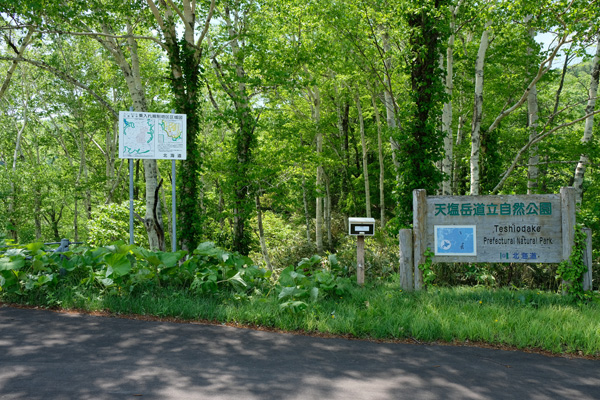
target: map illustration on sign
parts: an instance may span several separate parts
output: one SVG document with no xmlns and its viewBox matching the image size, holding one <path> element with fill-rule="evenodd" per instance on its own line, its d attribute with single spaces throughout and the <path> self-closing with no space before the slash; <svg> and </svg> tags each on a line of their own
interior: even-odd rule
<svg viewBox="0 0 600 400">
<path fill-rule="evenodd" d="M 476 241 L 476 225 L 435 225 L 434 228 L 435 255 L 449 255 L 472 256 L 477 256 Z"/>
<path fill-rule="evenodd" d="M 121 112 L 119 114 L 119 158 L 165 159 L 180 160 L 186 160 L 186 114 L 170 114 L 139 112 Z"/>
</svg>

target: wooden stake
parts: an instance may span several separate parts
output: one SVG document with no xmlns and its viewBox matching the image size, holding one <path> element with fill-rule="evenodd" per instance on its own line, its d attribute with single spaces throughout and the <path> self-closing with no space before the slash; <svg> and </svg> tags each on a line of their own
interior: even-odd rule
<svg viewBox="0 0 600 400">
<path fill-rule="evenodd" d="M 592 230 L 589 228 L 583 228 L 583 231 L 586 235 L 586 248 L 584 252 L 584 256 L 583 258 L 584 262 L 587 267 L 587 271 L 584 273 L 583 280 L 583 291 L 593 290 L 592 273 Z"/>
<path fill-rule="evenodd" d="M 357 238 L 357 284 L 361 286 L 364 285 L 364 247 L 365 239 L 364 235 L 358 235 Z"/>
<path fill-rule="evenodd" d="M 426 196 L 427 198 L 426 190 L 422 189 L 417 189 L 413 191 L 413 237 L 414 255 L 413 259 L 414 267 L 414 290 L 423 290 L 423 278 L 422 271 L 417 267 L 425 262 L 426 238 L 427 210 Z"/>
<path fill-rule="evenodd" d="M 412 229 L 401 229 L 399 233 L 400 263 L 399 273 L 400 277 L 400 286 L 402 290 L 409 291 L 413 291 L 413 233 Z"/>
</svg>

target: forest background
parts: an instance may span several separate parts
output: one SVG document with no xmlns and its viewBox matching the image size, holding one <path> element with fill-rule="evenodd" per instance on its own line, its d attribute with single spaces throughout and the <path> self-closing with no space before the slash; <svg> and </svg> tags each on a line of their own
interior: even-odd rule
<svg viewBox="0 0 600 400">
<path fill-rule="evenodd" d="M 455 195 L 558 193 L 560 186 L 574 186 L 578 192 L 578 219 L 594 231 L 594 247 L 599 249 L 600 207 L 599 145 L 596 125 L 600 20 L 599 1 L 345 0 L 309 0 L 298 4 L 284 0 L 233 1 L 157 0 L 77 0 L 65 2 L 37 0 L 0 0 L 1 68 L 0 109 L 0 235 L 16 242 L 57 241 L 64 237 L 96 246 L 128 238 L 128 162 L 117 158 L 118 110 L 185 113 L 188 117 L 188 160 L 178 163 L 178 248 L 191 249 L 206 240 L 247 255 L 267 267 L 284 267 L 310 255 L 348 251 L 354 246 L 346 234 L 348 216 L 376 217 L 379 231 L 369 247 L 394 269 L 397 229 L 411 224 L 412 189 Z M 159 160 L 135 161 L 136 244 L 163 251 L 171 241 L 170 162 Z"/>
</svg>

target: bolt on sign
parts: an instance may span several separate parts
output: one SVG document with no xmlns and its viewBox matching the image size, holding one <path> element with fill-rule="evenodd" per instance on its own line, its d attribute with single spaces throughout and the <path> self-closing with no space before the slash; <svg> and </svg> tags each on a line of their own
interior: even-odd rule
<svg viewBox="0 0 600 400">
<path fill-rule="evenodd" d="M 429 248 L 434 252 L 433 262 L 483 262 L 506 263 L 558 263 L 569 258 L 573 242 L 575 219 L 575 198 L 573 188 L 562 188 L 560 194 L 532 195 L 449 196 L 420 196 L 415 193 L 414 228 L 415 241 L 420 240 L 422 249 Z"/>
</svg>

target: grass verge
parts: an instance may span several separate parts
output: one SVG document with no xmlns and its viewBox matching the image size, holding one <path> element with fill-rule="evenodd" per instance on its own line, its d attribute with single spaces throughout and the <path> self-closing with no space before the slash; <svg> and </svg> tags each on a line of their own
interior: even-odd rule
<svg viewBox="0 0 600 400">
<path fill-rule="evenodd" d="M 364 339 L 389 340 L 402 340 L 409 339 L 420 342 L 434 342 L 438 341 L 458 343 L 481 342 L 495 346 L 542 350 L 557 354 L 570 354 L 600 357 L 600 304 L 597 300 L 576 304 L 570 298 L 551 293 L 527 290 L 491 289 L 479 287 L 434 288 L 426 292 L 407 293 L 398 289 L 398 283 L 381 283 L 353 288 L 347 296 L 309 302 L 304 309 L 281 308 L 277 297 L 260 295 L 240 297 L 228 292 L 210 296 L 168 288 L 154 288 L 150 291 L 137 291 L 130 295 L 101 294 L 70 288 L 52 292 L 51 296 L 38 294 L 27 297 L 4 296 L 3 301 L 22 304 L 89 311 L 104 311 L 117 314 L 133 314 L 183 320 L 204 320 L 253 326 L 286 331 L 302 331 L 315 334 L 327 334 Z"/>
</svg>

